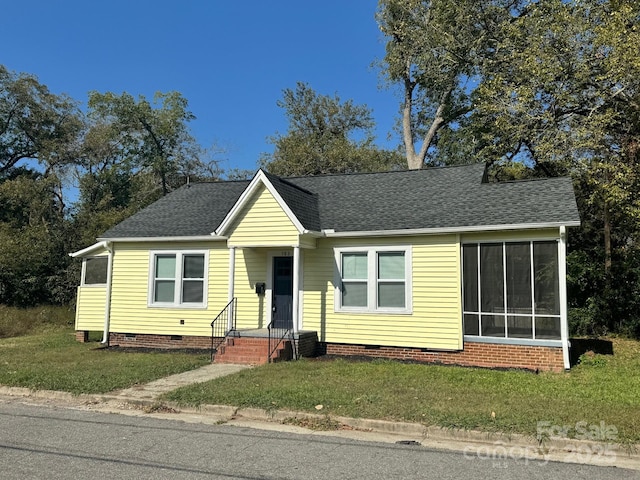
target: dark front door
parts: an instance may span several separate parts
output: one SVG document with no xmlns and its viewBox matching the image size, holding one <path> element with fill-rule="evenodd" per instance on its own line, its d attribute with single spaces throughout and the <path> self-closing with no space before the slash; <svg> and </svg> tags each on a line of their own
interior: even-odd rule
<svg viewBox="0 0 640 480">
<path fill-rule="evenodd" d="M 273 257 L 273 290 L 272 313 L 273 326 L 276 328 L 292 328 L 293 283 L 293 257 Z"/>
</svg>

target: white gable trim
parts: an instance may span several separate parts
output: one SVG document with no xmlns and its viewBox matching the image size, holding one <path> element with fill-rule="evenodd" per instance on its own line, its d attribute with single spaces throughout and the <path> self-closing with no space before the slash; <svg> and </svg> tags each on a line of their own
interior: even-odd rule
<svg viewBox="0 0 640 480">
<path fill-rule="evenodd" d="M 236 218 L 260 186 L 261 184 L 265 186 L 294 225 L 300 234 L 306 233 L 303 226 L 269 180 L 262 170 L 259 170 L 227 215 L 216 230 L 211 235 L 224 236 L 226 232 Z"/>
<path fill-rule="evenodd" d="M 87 256 L 96 251 L 101 249 L 108 250 L 107 241 L 102 241 L 94 244 L 81 250 L 69 254 L 70 257 L 74 258 Z"/>
</svg>

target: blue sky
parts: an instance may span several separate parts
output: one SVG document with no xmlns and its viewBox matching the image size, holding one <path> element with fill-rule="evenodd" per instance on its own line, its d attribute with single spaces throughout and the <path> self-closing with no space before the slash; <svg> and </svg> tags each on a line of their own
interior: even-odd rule
<svg viewBox="0 0 640 480">
<path fill-rule="evenodd" d="M 214 143 L 227 149 L 225 168 L 255 168 L 260 153 L 273 150 L 266 137 L 286 130 L 287 123 L 282 110 L 276 104 L 284 88 L 294 88 L 297 81 L 307 82 L 320 94 L 335 94 L 372 108 L 378 127 L 378 144 L 394 148 L 400 141 L 396 136 L 387 141 L 387 136 L 393 129 L 398 110 L 398 98 L 392 91 L 379 88 L 379 75 L 371 63 L 384 56 L 384 45 L 374 17 L 377 2 L 373 0 L 331 0 L 315 1 L 293 0 L 187 0 L 170 2 L 166 0 L 52 1 L 6 1 L 2 8 L 4 46 L 0 62 L 10 70 L 35 74 L 53 93 L 65 93 L 84 103 L 90 90 L 141 94 L 151 98 L 156 91 L 179 91 L 189 102 L 189 108 L 197 118 L 190 125 L 199 142 L 206 147 Z"/>
</svg>

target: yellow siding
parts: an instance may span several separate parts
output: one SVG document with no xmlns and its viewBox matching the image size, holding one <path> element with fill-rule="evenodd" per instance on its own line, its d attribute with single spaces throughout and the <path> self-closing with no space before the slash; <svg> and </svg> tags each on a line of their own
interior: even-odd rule
<svg viewBox="0 0 640 480">
<path fill-rule="evenodd" d="M 111 332 L 175 335 L 211 335 L 210 323 L 228 302 L 228 273 L 229 255 L 225 242 L 180 242 L 152 243 L 115 243 L 114 248 L 110 328 Z M 209 250 L 209 256 L 207 308 L 167 308 L 147 307 L 148 299 L 150 256 L 150 250 Z M 184 324 L 180 325 L 180 320 L 184 320 Z"/>
<path fill-rule="evenodd" d="M 257 295 L 255 292 L 255 284 L 259 282 L 267 282 L 267 250 L 263 249 L 237 249 L 236 253 L 235 270 L 234 295 L 238 298 L 237 319 L 237 328 L 266 328 L 270 320 L 267 316 L 265 295 Z"/>
<path fill-rule="evenodd" d="M 316 244 L 317 240 L 317 238 L 307 234 L 308 235 L 300 235 L 299 240 L 300 244 L 299 242 L 300 247 L 305 248 L 316 248 Z"/>
<path fill-rule="evenodd" d="M 77 299 L 75 325 L 75 330 L 96 331 L 100 331 L 104 328 L 106 293 L 106 286 L 79 286 L 77 292 Z"/>
<path fill-rule="evenodd" d="M 296 246 L 299 242 L 299 233 L 295 226 L 266 187 L 261 186 L 243 208 L 231 228 L 228 242 L 229 246 Z"/>
<path fill-rule="evenodd" d="M 389 345 L 439 349 L 462 349 L 462 330 L 459 244 L 456 234 L 442 236 L 406 237 L 383 239 L 323 239 L 318 241 L 318 250 L 305 251 L 304 278 L 303 329 L 317 330 L 321 341 L 378 345 Z M 412 284 L 413 314 L 383 314 L 334 312 L 334 278 L 336 270 L 334 248 L 356 246 L 384 246 L 389 245 L 412 246 Z"/>
</svg>

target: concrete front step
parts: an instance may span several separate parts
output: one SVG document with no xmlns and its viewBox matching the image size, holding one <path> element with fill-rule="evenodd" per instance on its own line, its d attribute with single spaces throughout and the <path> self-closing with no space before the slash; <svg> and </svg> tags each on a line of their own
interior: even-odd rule
<svg viewBox="0 0 640 480">
<path fill-rule="evenodd" d="M 216 356 L 213 363 L 224 364 L 230 364 L 253 365 L 262 365 L 268 363 L 268 357 L 266 356 L 261 357 L 253 355 L 228 354 L 228 355 L 219 356 L 221 357 Z"/>
</svg>

